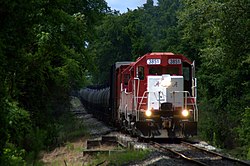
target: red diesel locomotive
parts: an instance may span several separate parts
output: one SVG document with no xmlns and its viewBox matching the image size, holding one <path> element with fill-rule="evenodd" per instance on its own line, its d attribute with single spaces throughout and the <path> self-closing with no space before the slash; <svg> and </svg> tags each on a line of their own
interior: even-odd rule
<svg viewBox="0 0 250 166">
<path fill-rule="evenodd" d="M 189 136 L 196 135 L 197 131 L 198 111 L 196 101 L 197 93 L 194 63 L 193 63 L 183 55 L 166 52 L 162 53 L 149 53 L 139 58 L 134 62 L 118 62 L 113 65 L 111 71 L 111 87 L 99 90 L 86 88 L 80 91 L 80 95 L 83 102 L 88 109 L 97 113 L 97 115 L 108 118 L 108 120 L 118 125 L 132 134 L 140 137 L 151 138 L 183 138 Z"/>
</svg>

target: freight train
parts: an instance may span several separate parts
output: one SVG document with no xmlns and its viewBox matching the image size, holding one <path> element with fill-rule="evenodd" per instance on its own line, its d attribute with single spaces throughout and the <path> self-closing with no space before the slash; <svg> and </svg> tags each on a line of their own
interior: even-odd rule
<svg viewBox="0 0 250 166">
<path fill-rule="evenodd" d="M 197 134 L 198 111 L 197 104 L 197 82 L 195 76 L 195 67 L 194 62 L 192 62 L 182 54 L 176 54 L 169 52 L 157 52 L 153 53 L 149 53 L 139 58 L 134 62 L 125 61 L 123 62 L 117 62 L 111 67 L 110 78 L 110 86 L 106 88 L 83 88 L 79 93 L 81 100 L 87 109 L 97 116 L 101 117 L 125 130 L 131 134 L 139 137 L 150 138 L 183 138 L 195 135 Z"/>
</svg>

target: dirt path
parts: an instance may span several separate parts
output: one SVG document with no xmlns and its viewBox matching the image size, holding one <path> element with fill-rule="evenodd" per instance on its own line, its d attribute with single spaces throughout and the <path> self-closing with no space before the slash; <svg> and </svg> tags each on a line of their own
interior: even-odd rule
<svg viewBox="0 0 250 166">
<path fill-rule="evenodd" d="M 59 147 L 50 152 L 42 152 L 40 161 L 44 164 L 47 165 L 59 165 L 57 166 L 65 165 L 69 166 L 74 165 L 72 166 L 84 165 L 88 163 L 92 160 L 91 156 L 87 155 L 83 155 L 83 150 L 86 149 L 86 143 L 87 137 L 83 137 L 73 141 L 68 142 L 63 146 Z M 81 121 L 83 121 L 88 130 L 90 137 L 94 137 L 108 132 L 112 130 L 101 122 L 92 117 L 92 115 L 88 114 L 84 109 L 80 101 L 77 97 L 72 97 L 71 104 L 72 106 L 71 111 L 72 111 L 77 114 L 77 118 Z"/>
</svg>

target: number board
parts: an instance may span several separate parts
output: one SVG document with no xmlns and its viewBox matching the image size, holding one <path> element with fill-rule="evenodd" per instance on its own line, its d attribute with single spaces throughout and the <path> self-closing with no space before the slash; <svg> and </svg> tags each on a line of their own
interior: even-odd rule
<svg viewBox="0 0 250 166">
<path fill-rule="evenodd" d="M 156 65 L 161 64 L 161 59 L 147 59 L 147 64 L 150 65 Z"/>
<path fill-rule="evenodd" d="M 168 63 L 171 64 L 181 64 L 181 59 L 168 59 Z"/>
</svg>

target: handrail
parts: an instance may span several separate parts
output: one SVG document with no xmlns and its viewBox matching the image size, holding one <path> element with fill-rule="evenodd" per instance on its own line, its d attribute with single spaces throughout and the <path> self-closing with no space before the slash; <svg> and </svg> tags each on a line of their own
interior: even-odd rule
<svg viewBox="0 0 250 166">
<path fill-rule="evenodd" d="M 187 99 L 188 97 L 192 97 L 189 91 L 174 91 L 169 93 L 174 93 L 172 94 L 177 93 L 184 93 L 188 95 L 186 96 L 185 94 L 184 100 L 185 98 L 184 108 L 187 108 Z M 192 99 L 191 101 L 192 105 L 194 109 L 194 120 L 197 121 L 198 121 L 198 108 L 196 102 L 194 103 Z M 194 97 L 195 99 L 197 98 L 195 97 Z"/>
<path fill-rule="evenodd" d="M 125 88 L 124 93 L 128 95 L 128 94 L 132 94 L 132 92 L 127 92 L 127 88 L 126 90 Z"/>
<path fill-rule="evenodd" d="M 137 114 L 136 118 L 137 122 L 139 120 L 138 115 L 139 114 L 137 108 L 137 99 L 139 91 L 138 87 L 139 89 L 139 78 L 137 78 L 135 77 L 133 81 L 133 93 L 134 91 L 133 95 L 132 99 L 133 97 L 133 103 L 132 110 L 135 110 L 136 112 L 136 116 Z M 136 90 L 136 80 L 138 80 L 137 91 Z"/>
<path fill-rule="evenodd" d="M 150 92 L 146 91 L 144 91 L 143 96 L 142 95 L 141 100 L 139 104 L 138 110 L 139 110 L 142 104 L 142 102 L 145 96 L 146 99 L 145 95 Z M 139 97 L 138 96 L 138 98 L 139 98 Z"/>
</svg>

